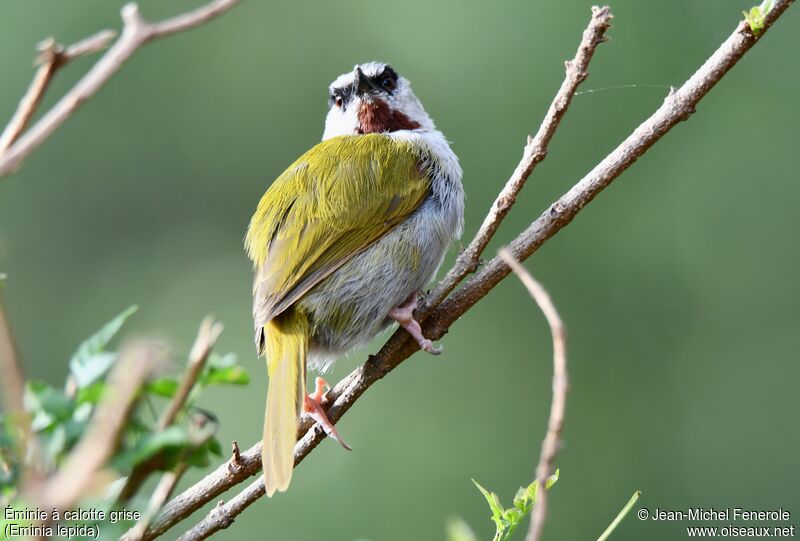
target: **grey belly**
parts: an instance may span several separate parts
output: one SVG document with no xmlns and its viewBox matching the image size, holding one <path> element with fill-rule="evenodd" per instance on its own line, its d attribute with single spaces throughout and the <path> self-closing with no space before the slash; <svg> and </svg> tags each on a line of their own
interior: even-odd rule
<svg viewBox="0 0 800 541">
<path fill-rule="evenodd" d="M 311 316 L 313 335 L 307 363 L 314 369 L 325 371 L 338 356 L 369 341 L 392 323 L 388 316 L 389 310 L 403 303 L 412 293 L 420 290 L 432 280 L 452 239 L 452 233 L 438 217 L 432 202 L 426 201 L 414 214 L 383 237 L 347 262 L 303 296 L 296 303 Z"/>
</svg>

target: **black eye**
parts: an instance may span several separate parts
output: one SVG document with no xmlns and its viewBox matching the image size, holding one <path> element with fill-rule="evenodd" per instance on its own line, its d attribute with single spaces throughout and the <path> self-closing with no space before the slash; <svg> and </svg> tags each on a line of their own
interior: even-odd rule
<svg viewBox="0 0 800 541">
<path fill-rule="evenodd" d="M 340 96 L 334 96 L 334 102 L 336 106 L 337 107 L 341 108 L 343 104 L 343 98 Z"/>
<path fill-rule="evenodd" d="M 385 76 L 381 81 L 381 87 L 385 90 L 391 92 L 396 88 L 396 83 L 395 79 L 389 76 Z"/>
</svg>

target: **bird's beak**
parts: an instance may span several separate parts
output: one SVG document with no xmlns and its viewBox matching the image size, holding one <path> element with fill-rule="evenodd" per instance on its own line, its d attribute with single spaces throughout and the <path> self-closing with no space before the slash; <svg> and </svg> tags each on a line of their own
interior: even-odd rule
<svg viewBox="0 0 800 541">
<path fill-rule="evenodd" d="M 360 96 L 375 90 L 378 90 L 377 86 L 364 74 L 360 67 L 357 66 L 355 69 L 354 85 L 356 90 L 356 94 Z"/>
</svg>

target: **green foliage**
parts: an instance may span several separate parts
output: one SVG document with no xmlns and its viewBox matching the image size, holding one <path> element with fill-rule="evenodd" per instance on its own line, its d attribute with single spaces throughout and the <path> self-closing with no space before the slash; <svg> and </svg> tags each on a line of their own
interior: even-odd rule
<svg viewBox="0 0 800 541">
<path fill-rule="evenodd" d="M 515 495 L 512 507 L 504 508 L 497 494 L 486 489 L 473 479 L 473 482 L 483 495 L 490 507 L 492 514 L 491 518 L 497 528 L 492 541 L 509 541 L 513 533 L 523 520 L 531 511 L 537 498 L 538 488 L 538 482 L 535 481 L 526 487 L 521 487 Z M 467 523 L 458 517 L 454 517 L 447 522 L 447 541 L 477 541 L 477 537 Z M 637 490 L 632 497 L 599 538 L 598 541 L 606 541 L 639 499 L 641 492 Z M 547 481 L 546 486 L 548 491 L 559 479 L 559 469 L 553 474 Z"/>
<path fill-rule="evenodd" d="M 237 359 L 236 355 L 231 353 L 221 356 L 213 352 L 208 359 L 206 368 L 199 379 L 200 383 L 204 385 L 223 384 L 244 385 L 248 384 L 250 380 L 249 375 L 243 367 L 237 365 Z"/>
<path fill-rule="evenodd" d="M 69 362 L 70 372 L 78 388 L 84 388 L 106 375 L 116 358 L 116 354 L 105 349 L 130 316 L 138 310 L 138 306 L 132 305 L 107 323 L 93 335 L 81 343 Z"/>
<path fill-rule="evenodd" d="M 0 414 L 0 502 L 10 499 L 19 475 L 19 467 L 14 451 L 15 439 L 12 430 L 12 424 L 6 421 L 6 417 Z"/>
<path fill-rule="evenodd" d="M 743 14 L 754 35 L 758 35 L 764 28 L 767 14 L 772 10 L 774 4 L 774 0 L 765 0 L 758 6 L 753 6 L 748 12 L 744 10 Z"/>
<path fill-rule="evenodd" d="M 162 430 L 157 425 L 160 419 L 159 404 L 163 407 L 175 396 L 180 384 L 180 376 L 162 376 L 143 385 L 119 439 L 118 447 L 107 465 L 122 478 L 143 470 L 148 474 L 172 470 L 180 464 L 196 467 L 206 467 L 211 461 L 211 456 L 222 456 L 222 446 L 215 436 L 217 425 L 214 415 L 196 407 L 196 401 L 205 388 L 226 384 L 241 385 L 249 383 L 249 375 L 237 362 L 235 356 L 212 354 L 178 413 L 173 424 Z M 110 345 L 129 317 L 138 309 L 133 305 L 115 317 L 79 345 L 69 362 L 70 371 L 66 385 L 62 390 L 42 381 L 32 380 L 26 383 L 24 404 L 31 421 L 32 436 L 38 438 L 45 467 L 55 471 L 85 434 L 96 409 L 109 389 L 108 376 L 118 357 Z M 22 458 L 18 448 L 20 440 L 19 423 L 8 415 L 0 417 L 0 502 L 18 506 L 23 505 L 14 499 Z M 112 510 L 116 504 L 114 495 L 105 500 L 91 502 L 91 507 Z M 119 533 L 131 525 L 122 523 L 112 531 L 105 523 L 101 529 L 104 537 L 111 538 L 113 532 Z M 145 502 L 134 501 L 123 503 L 127 509 L 137 508 Z"/>
<path fill-rule="evenodd" d="M 468 524 L 462 519 L 458 517 L 454 517 L 448 520 L 446 530 L 446 537 L 447 541 L 478 541 L 477 537 Z"/>
<path fill-rule="evenodd" d="M 525 487 L 521 487 L 515 495 L 512 507 L 504 508 L 497 494 L 489 491 L 473 479 L 473 482 L 483 495 L 488 503 L 492 513 L 491 519 L 495 523 L 496 531 L 493 541 L 507 541 L 525 517 L 529 514 L 536 500 L 538 489 L 538 480 Z M 559 469 L 546 481 L 546 489 L 550 489 L 557 481 L 559 477 Z"/>
</svg>

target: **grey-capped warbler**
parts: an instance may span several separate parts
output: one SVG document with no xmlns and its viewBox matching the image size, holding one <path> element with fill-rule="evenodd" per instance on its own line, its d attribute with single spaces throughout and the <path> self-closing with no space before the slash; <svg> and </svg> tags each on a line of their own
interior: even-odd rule
<svg viewBox="0 0 800 541">
<path fill-rule="evenodd" d="M 425 351 L 435 354 L 441 352 L 424 336 L 413 314 L 421 288 L 432 280 L 451 242 L 461 236 L 464 200 L 459 161 L 405 80 L 386 63 L 370 62 L 338 77 L 330 86 L 330 103 L 322 141 L 297 159 L 272 184 L 261 199 L 247 231 L 245 246 L 255 268 L 253 311 L 257 352 L 267 358 L 269 383 L 264 425 L 262 460 L 267 495 L 287 489 L 291 478 L 298 419 L 302 410 L 309 411 L 331 436 L 344 444 L 319 404 L 327 383 L 317 377 L 315 392 L 306 396 L 306 368 L 324 371 L 343 353 L 364 344 L 395 321 L 408 331 Z"/>
</svg>

